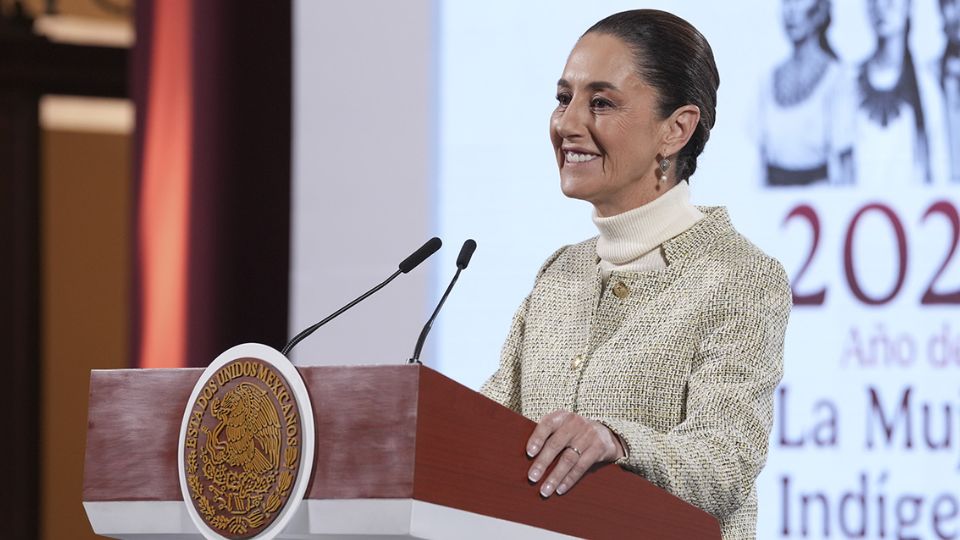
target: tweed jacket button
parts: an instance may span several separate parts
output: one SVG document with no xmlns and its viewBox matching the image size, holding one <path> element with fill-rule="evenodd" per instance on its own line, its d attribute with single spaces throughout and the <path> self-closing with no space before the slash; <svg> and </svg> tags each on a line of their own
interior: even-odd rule
<svg viewBox="0 0 960 540">
<path fill-rule="evenodd" d="M 625 298 L 629 295 L 630 291 L 627 285 L 622 282 L 618 282 L 613 286 L 612 291 L 615 296 L 621 300 Z"/>
<path fill-rule="evenodd" d="M 584 358 L 582 354 L 579 354 L 575 356 L 571 362 L 571 367 L 573 370 L 577 370 L 582 366 Z"/>
</svg>

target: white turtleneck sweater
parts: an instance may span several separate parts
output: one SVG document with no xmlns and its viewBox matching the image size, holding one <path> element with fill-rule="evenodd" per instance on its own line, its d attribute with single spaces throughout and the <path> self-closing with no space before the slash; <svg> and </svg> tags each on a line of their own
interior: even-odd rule
<svg viewBox="0 0 960 540">
<path fill-rule="evenodd" d="M 690 202 L 689 184 L 682 180 L 674 187 L 656 199 L 638 208 L 610 217 L 599 217 L 594 210 L 593 220 L 600 233 L 596 246 L 602 280 L 605 284 L 612 271 L 644 272 L 665 268 L 667 263 L 661 247 L 663 243 L 682 233 L 704 217 L 703 213 Z"/>
</svg>

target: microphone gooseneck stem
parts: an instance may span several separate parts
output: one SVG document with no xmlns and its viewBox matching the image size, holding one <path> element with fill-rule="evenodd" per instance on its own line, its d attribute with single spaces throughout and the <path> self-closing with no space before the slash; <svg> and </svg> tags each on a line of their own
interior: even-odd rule
<svg viewBox="0 0 960 540">
<path fill-rule="evenodd" d="M 385 286 L 402 273 L 402 270 L 397 270 L 389 277 L 378 285 L 368 291 L 319 322 L 305 329 L 290 340 L 286 345 L 281 352 L 285 357 L 292 349 L 292 348 L 319 328 L 330 321 L 379 290 Z"/>
<path fill-rule="evenodd" d="M 431 328 L 433 323 L 455 284 L 463 268 L 458 267 L 450 283 L 442 296 L 440 301 L 431 316 L 427 323 L 422 330 L 418 338 L 413 355 L 408 361 L 409 364 L 420 364 L 419 358 L 427 336 Z"/>
</svg>

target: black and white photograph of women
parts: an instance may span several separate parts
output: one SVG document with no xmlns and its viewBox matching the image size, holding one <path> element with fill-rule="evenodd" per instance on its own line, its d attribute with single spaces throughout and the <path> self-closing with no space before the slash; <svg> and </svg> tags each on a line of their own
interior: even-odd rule
<svg viewBox="0 0 960 540">
<path fill-rule="evenodd" d="M 942 99 L 928 70 L 919 70 L 911 49 L 912 0 L 866 0 L 867 17 L 875 39 L 875 47 L 866 60 L 859 65 L 856 80 L 859 103 L 856 128 L 855 164 L 858 184 L 864 186 L 899 187 L 934 184 L 946 176 L 946 158 L 943 145 Z"/>
<path fill-rule="evenodd" d="M 940 12 L 942 17 L 945 40 L 945 45 L 943 53 L 937 61 L 935 68 L 939 74 L 940 87 L 944 94 L 944 107 L 946 128 L 949 146 L 950 170 L 950 181 L 956 183 L 960 183 L 960 0 L 939 0 Z"/>
<path fill-rule="evenodd" d="M 853 180 L 853 110 L 855 105 L 849 76 L 830 43 L 827 33 L 831 23 L 831 2 L 827 0 L 782 0 L 781 7 L 783 29 L 792 46 L 791 54 L 775 67 L 762 84 L 760 96 L 760 149 L 766 186 L 805 186 L 821 184 L 850 184 Z"/>
</svg>

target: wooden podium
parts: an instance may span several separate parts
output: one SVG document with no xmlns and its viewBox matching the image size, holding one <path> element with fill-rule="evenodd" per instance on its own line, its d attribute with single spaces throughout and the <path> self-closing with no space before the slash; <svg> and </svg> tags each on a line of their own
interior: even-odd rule
<svg viewBox="0 0 960 540">
<path fill-rule="evenodd" d="M 487 539 L 588 537 L 593 538 L 720 539 L 719 525 L 713 517 L 631 473 L 609 464 L 590 472 L 567 494 L 543 499 L 525 477 L 531 462 L 523 450 L 535 423 L 424 366 L 299 367 L 312 401 L 316 431 L 315 461 L 306 495 L 297 513 L 278 538 L 430 538 Z M 203 538 L 187 514 L 178 481 L 177 442 L 183 411 L 202 369 L 94 370 L 91 374 L 83 492 L 84 505 L 94 531 L 103 536 L 127 539 Z"/>
</svg>

